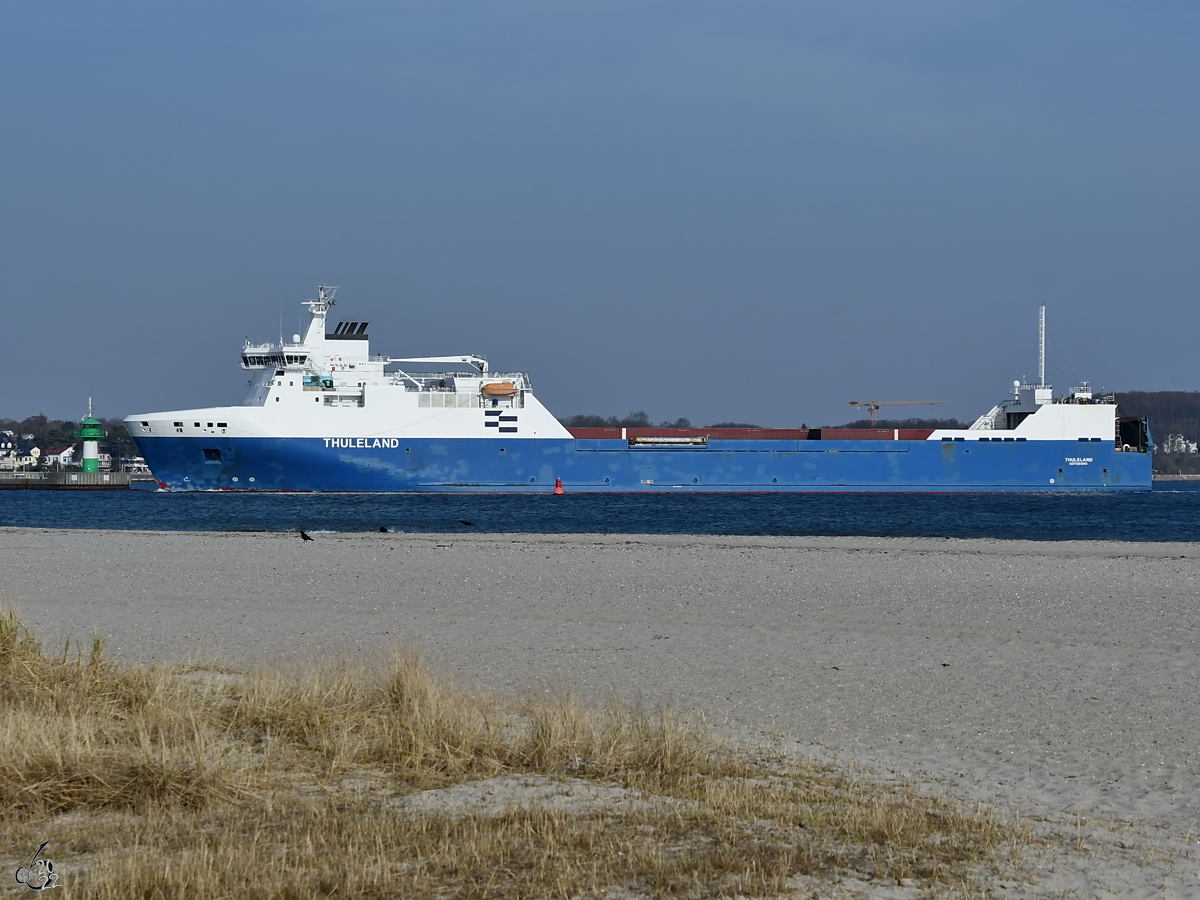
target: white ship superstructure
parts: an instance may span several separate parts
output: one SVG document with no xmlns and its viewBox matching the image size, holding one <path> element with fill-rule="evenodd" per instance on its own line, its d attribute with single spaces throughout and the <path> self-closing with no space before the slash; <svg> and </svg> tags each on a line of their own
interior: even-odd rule
<svg viewBox="0 0 1200 900">
<path fill-rule="evenodd" d="M 242 406 L 175 410 L 126 420 L 134 437 L 169 434 L 189 436 L 217 435 L 233 437 L 388 438 L 435 435 L 462 438 L 498 438 L 508 435 L 569 438 L 569 433 L 535 397 L 526 373 L 490 373 L 486 359 L 473 355 L 434 357 L 396 358 L 371 354 L 366 321 L 338 321 L 328 333 L 329 314 L 335 304 L 335 288 L 320 285 L 317 299 L 305 302 L 311 317 L 303 337 L 296 333 L 291 342 L 253 344 L 247 339 L 241 354 L 241 367 L 255 375 Z M 416 367 L 463 365 L 465 370 L 418 374 Z"/>
</svg>

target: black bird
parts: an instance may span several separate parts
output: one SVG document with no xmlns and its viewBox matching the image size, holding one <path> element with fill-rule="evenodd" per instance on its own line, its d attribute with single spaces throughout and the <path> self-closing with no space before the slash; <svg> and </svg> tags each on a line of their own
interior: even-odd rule
<svg viewBox="0 0 1200 900">
<path fill-rule="evenodd" d="M 458 520 L 461 524 L 467 527 L 473 527 L 475 523 L 465 520 Z"/>
<path fill-rule="evenodd" d="M 388 528 L 385 526 L 380 526 L 379 531 L 381 533 L 388 533 Z"/>
<path fill-rule="evenodd" d="M 303 541 L 313 541 L 314 539 L 308 535 L 305 531 L 301 530 L 299 533 Z"/>
</svg>

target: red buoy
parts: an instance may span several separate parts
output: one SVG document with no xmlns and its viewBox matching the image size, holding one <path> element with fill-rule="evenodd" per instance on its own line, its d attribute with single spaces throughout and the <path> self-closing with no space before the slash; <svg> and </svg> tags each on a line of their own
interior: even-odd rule
<svg viewBox="0 0 1200 900">
<path fill-rule="evenodd" d="M 564 492 L 562 483 L 561 478 L 556 478 L 556 482 L 553 493 L 556 495 L 562 495 Z"/>
</svg>

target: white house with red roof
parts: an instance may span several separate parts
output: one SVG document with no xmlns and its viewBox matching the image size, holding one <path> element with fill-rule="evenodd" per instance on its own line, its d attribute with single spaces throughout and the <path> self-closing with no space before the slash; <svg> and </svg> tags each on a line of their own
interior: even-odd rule
<svg viewBox="0 0 1200 900">
<path fill-rule="evenodd" d="M 52 446 L 48 447 L 42 452 L 47 465 L 56 465 L 65 466 L 70 465 L 74 462 L 75 446 L 72 444 L 67 446 Z"/>
</svg>

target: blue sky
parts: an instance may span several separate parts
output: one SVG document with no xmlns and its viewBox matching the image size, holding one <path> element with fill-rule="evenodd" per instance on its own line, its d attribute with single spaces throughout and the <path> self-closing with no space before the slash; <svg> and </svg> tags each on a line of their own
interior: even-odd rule
<svg viewBox="0 0 1200 900">
<path fill-rule="evenodd" d="M 1187 3 L 693 3 L 62 3 L 1 5 L 0 267 L 5 293 L 0 355 L 8 372 L 0 415 L 80 416 L 92 394 L 102 415 L 240 402 L 246 381 L 236 362 L 241 340 L 295 332 L 299 304 L 322 282 L 339 285 L 340 311 L 371 323 L 374 350 L 397 356 L 481 352 L 498 368 L 530 371 L 540 397 L 558 414 L 648 412 L 654 419 L 735 420 L 778 426 L 846 421 L 851 399 L 948 399 L 936 412 L 972 418 L 1003 397 L 1013 378 L 1035 374 L 1037 304 L 1048 304 L 1051 379 L 1062 389 L 1079 378 L 1112 389 L 1198 389 L 1200 186 L 1200 7 Z"/>
</svg>

